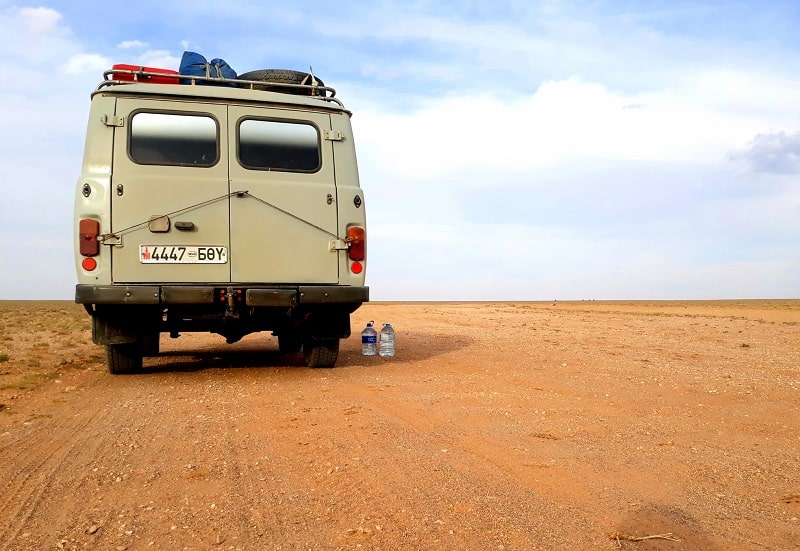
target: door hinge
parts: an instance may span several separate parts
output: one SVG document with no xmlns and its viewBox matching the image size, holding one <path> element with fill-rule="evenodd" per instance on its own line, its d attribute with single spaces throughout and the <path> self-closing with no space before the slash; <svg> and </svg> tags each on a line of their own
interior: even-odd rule
<svg viewBox="0 0 800 551">
<path fill-rule="evenodd" d="M 349 250 L 349 243 L 342 239 L 336 239 L 338 240 L 333 240 L 329 242 L 329 251 Z"/>
<path fill-rule="evenodd" d="M 110 115 L 106 114 L 101 117 L 101 122 L 107 126 L 120 127 L 124 126 L 124 116 Z"/>
<path fill-rule="evenodd" d="M 323 133 L 325 140 L 332 141 L 343 141 L 344 137 L 341 131 L 335 130 L 325 130 Z"/>
<path fill-rule="evenodd" d="M 122 240 L 122 236 L 118 234 L 110 233 L 112 234 L 103 234 L 98 237 L 98 241 L 104 245 L 121 247 L 123 244 Z"/>
</svg>

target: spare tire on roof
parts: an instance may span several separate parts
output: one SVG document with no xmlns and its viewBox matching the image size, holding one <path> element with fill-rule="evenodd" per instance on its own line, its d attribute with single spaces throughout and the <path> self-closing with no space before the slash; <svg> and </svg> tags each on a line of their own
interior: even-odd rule
<svg viewBox="0 0 800 551">
<path fill-rule="evenodd" d="M 248 72 L 238 75 L 239 80 L 261 81 L 282 84 L 302 85 L 324 87 L 323 81 L 310 73 L 292 70 L 280 69 L 263 69 Z M 326 95 L 326 90 L 318 90 L 314 93 L 310 89 L 278 86 L 266 85 L 252 85 L 253 89 L 303 95 Z M 249 88 L 249 85 L 241 84 L 240 86 Z"/>
</svg>

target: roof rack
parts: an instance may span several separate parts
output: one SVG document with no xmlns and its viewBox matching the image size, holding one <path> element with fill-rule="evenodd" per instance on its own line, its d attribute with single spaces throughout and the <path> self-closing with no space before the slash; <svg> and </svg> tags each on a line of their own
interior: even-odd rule
<svg viewBox="0 0 800 551">
<path fill-rule="evenodd" d="M 306 84 L 295 84 L 267 81 L 259 81 L 225 78 L 220 78 L 192 75 L 185 75 L 175 71 L 160 70 L 156 71 L 149 68 L 131 69 L 112 68 L 103 72 L 104 80 L 97 86 L 96 91 L 113 86 L 140 83 L 163 84 L 180 84 L 184 86 L 192 86 L 205 83 L 216 85 L 228 84 L 234 87 L 255 90 L 268 86 L 274 91 L 289 93 L 293 91 L 306 91 L 304 95 L 336 103 L 344 107 L 341 101 L 334 97 L 336 93 L 335 89 L 324 85 Z"/>
</svg>

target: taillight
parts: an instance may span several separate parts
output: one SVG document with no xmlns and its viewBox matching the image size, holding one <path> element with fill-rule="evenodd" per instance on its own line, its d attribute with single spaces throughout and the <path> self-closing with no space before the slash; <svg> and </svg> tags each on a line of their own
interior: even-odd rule
<svg viewBox="0 0 800 551">
<path fill-rule="evenodd" d="M 226 288 L 215 289 L 215 299 L 217 302 L 233 304 L 234 303 L 243 303 L 245 296 L 242 289 Z"/>
<path fill-rule="evenodd" d="M 351 261 L 361 261 L 365 259 L 365 232 L 364 228 L 357 226 L 350 226 L 347 231 L 347 238 L 349 246 L 348 251 L 348 256 Z"/>
<path fill-rule="evenodd" d="M 90 257 L 86 257 L 88 258 L 84 258 L 81 264 L 82 268 L 87 271 L 92 271 L 96 269 L 97 267 L 97 262 L 94 258 Z"/>
<path fill-rule="evenodd" d="M 97 256 L 99 253 L 99 243 L 98 239 L 99 231 L 99 221 L 92 219 L 81 219 L 79 223 L 79 251 L 82 256 L 88 257 Z"/>
</svg>

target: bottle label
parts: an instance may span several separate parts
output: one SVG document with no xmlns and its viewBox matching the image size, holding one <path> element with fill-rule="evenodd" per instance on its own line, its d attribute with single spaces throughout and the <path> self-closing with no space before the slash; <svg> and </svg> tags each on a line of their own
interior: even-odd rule
<svg viewBox="0 0 800 551">
<path fill-rule="evenodd" d="M 362 336 L 362 343 L 367 344 L 373 344 L 377 343 L 377 337 L 374 335 L 366 335 Z"/>
</svg>

